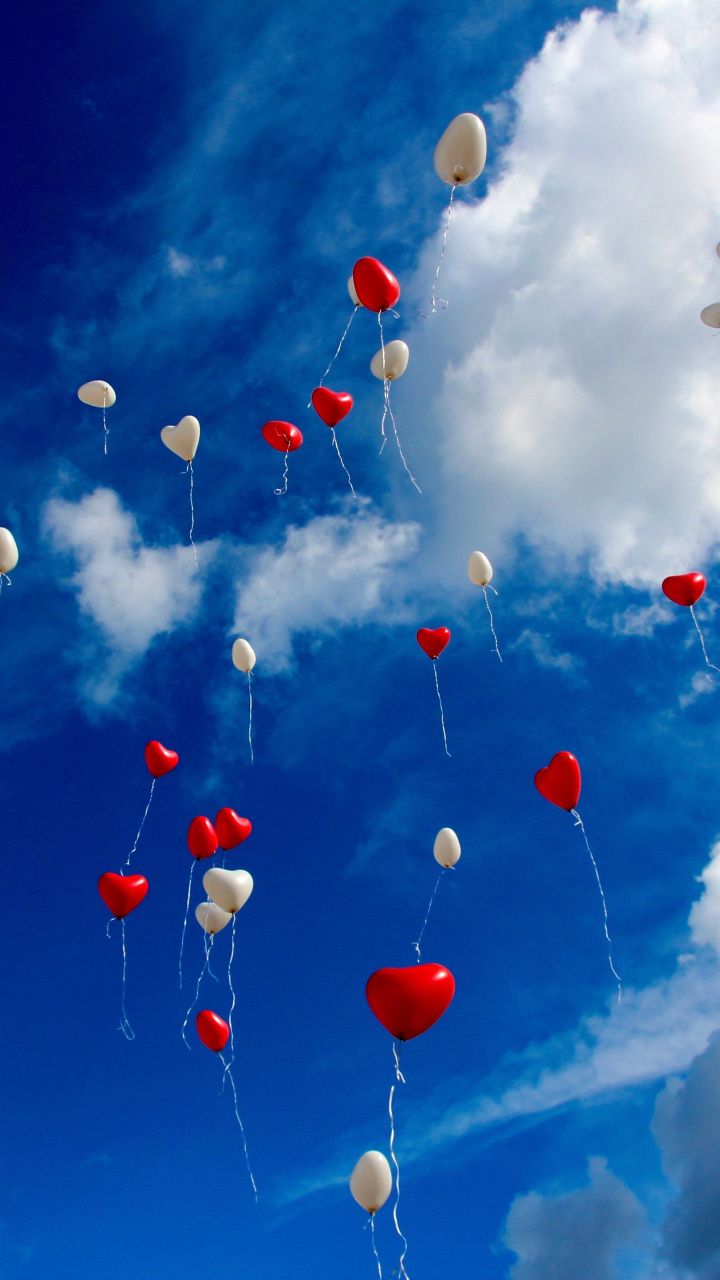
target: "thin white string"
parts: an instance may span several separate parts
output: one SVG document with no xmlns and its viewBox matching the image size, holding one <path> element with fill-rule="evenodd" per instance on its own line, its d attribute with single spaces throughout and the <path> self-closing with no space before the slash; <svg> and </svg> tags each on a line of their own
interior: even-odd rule
<svg viewBox="0 0 720 1280">
<path fill-rule="evenodd" d="M 447 756 L 451 757 L 448 747 L 445 723 L 443 706 L 441 697 L 437 672 L 437 661 L 435 658 L 432 663 L 433 667 L 437 696 L 440 710 L 441 724 L 445 750 Z"/>
<path fill-rule="evenodd" d="M 341 351 L 350 328 L 356 313 L 359 307 L 359 303 L 353 306 L 353 310 L 347 323 L 337 348 L 330 362 L 321 377 L 318 386 L 322 387 L 325 379 L 328 375 L 334 363 L 338 357 Z M 307 407 L 311 407 L 313 401 L 309 401 Z"/>
<path fill-rule="evenodd" d="M 488 589 L 493 590 L 497 596 L 496 590 L 487 584 L 482 586 L 482 589 L 489 616 L 490 626 L 495 646 L 495 651 L 500 662 L 503 661 L 499 648 L 498 639 L 495 629 L 492 611 L 487 593 Z"/>
<path fill-rule="evenodd" d="M 108 449 L 108 439 L 109 431 L 107 425 L 106 415 L 107 393 L 107 388 L 103 387 L 103 400 L 102 411 L 103 419 L 104 441 L 104 453 L 107 457 Z"/>
<path fill-rule="evenodd" d="M 383 1275 L 380 1258 L 378 1253 L 375 1236 L 375 1216 L 372 1212 L 369 1219 L 371 1243 L 374 1256 L 376 1262 L 379 1280 L 383 1280 Z"/>
<path fill-rule="evenodd" d="M 352 480 L 341 453 L 337 439 L 336 433 L 334 427 L 331 427 L 332 441 L 340 463 L 346 475 L 353 497 L 357 498 L 357 495 L 353 485 Z"/>
<path fill-rule="evenodd" d="M 441 251 L 435 274 L 432 292 L 432 299 L 431 308 L 434 315 L 438 310 L 438 301 L 441 305 L 441 309 L 446 309 L 448 305 L 448 300 L 437 297 L 437 290 L 440 273 L 445 257 L 447 244 L 448 234 L 452 212 L 455 193 L 457 189 L 457 184 L 453 184 L 452 188 L 444 225 Z"/>
<path fill-rule="evenodd" d="M 424 933 L 427 926 L 433 903 L 442 879 L 447 868 L 443 868 L 440 873 L 437 879 L 429 901 L 424 921 L 417 940 L 412 944 L 417 954 L 417 963 L 421 963 L 421 944 Z"/>
<path fill-rule="evenodd" d="M 582 819 L 578 811 L 574 808 L 570 811 L 575 820 L 575 825 L 579 827 L 582 833 L 588 853 L 592 863 L 601 899 L 604 918 L 604 931 L 608 946 L 608 961 L 610 969 L 617 982 L 618 990 L 618 1004 L 622 1003 L 622 981 L 614 966 L 612 954 L 612 942 L 608 927 L 608 914 L 605 896 L 596 861 L 589 843 Z"/>
<path fill-rule="evenodd" d="M 288 485 L 289 469 L 288 460 L 290 448 L 290 444 L 288 441 L 288 446 L 285 452 L 284 458 L 283 481 L 283 487 L 275 488 L 273 492 L 275 495 L 280 496 L 288 492 Z"/>
<path fill-rule="evenodd" d="M 192 546 L 193 550 L 195 566 L 197 569 L 198 563 L 197 549 L 193 538 L 195 522 L 194 499 L 194 473 L 192 460 L 189 460 L 186 469 L 189 473 L 189 496 L 191 520 L 189 532 L 189 540 Z"/>
<path fill-rule="evenodd" d="M 122 947 L 122 981 L 121 1004 L 121 1020 L 118 1028 L 129 1042 L 135 1040 L 135 1033 L 127 1017 L 125 1003 L 127 959 L 126 949 L 125 918 L 120 921 L 121 925 Z"/>
<path fill-rule="evenodd" d="M 205 960 L 197 981 L 195 993 L 193 1000 L 186 1013 L 181 1032 L 184 1041 L 189 1051 L 191 1047 L 186 1035 L 186 1029 L 191 1013 L 198 1001 L 202 979 L 209 966 L 209 958 L 210 952 L 207 943 L 208 934 L 205 934 Z"/>
<path fill-rule="evenodd" d="M 253 708 L 253 703 L 251 679 L 251 672 L 248 670 L 248 687 L 249 709 L 248 734 L 248 739 L 251 765 L 254 763 L 254 758 L 252 736 Z"/>
<path fill-rule="evenodd" d="M 152 802 L 155 786 L 157 779 L 153 777 L 151 783 L 149 796 L 142 819 L 140 824 L 132 846 L 125 862 L 124 867 L 129 867 L 132 857 L 136 852 L 142 831 Z M 121 874 L 124 874 L 124 869 L 121 867 Z"/>
<path fill-rule="evenodd" d="M 382 359 L 382 364 L 384 395 L 384 406 L 381 421 L 381 433 L 382 441 L 379 453 L 381 455 L 387 442 L 387 437 L 385 427 L 386 420 L 389 408 L 390 381 L 386 376 L 386 360 L 384 338 L 382 322 L 382 312 L 378 311 L 377 315 L 380 335 Z"/>
<path fill-rule="evenodd" d="M 403 452 L 394 416 L 390 402 L 390 381 L 386 380 L 387 393 L 386 404 L 393 428 L 397 446 L 404 468 L 417 492 L 422 495 L 422 490 L 409 468 Z"/>
<path fill-rule="evenodd" d="M 185 936 L 189 912 L 191 892 L 192 879 L 196 863 L 196 859 L 193 858 L 189 875 L 185 913 L 181 938 L 179 957 L 179 986 L 181 991 L 183 984 L 182 962 Z"/>
<path fill-rule="evenodd" d="M 248 1149 L 244 1127 L 239 1113 L 237 1093 L 234 1079 L 231 1069 L 231 1063 L 226 1063 L 221 1052 L 220 1056 L 224 1068 L 222 1089 L 224 1087 L 225 1075 L 229 1077 L 233 1093 L 235 1116 L 241 1132 L 246 1164 L 256 1203 L 258 1199 L 258 1189 L 251 1169 Z"/>
<path fill-rule="evenodd" d="M 716 665 L 710 662 L 707 652 L 703 634 L 699 625 L 694 611 L 694 607 L 691 604 L 690 611 L 699 636 L 705 661 L 707 666 L 716 672 L 720 670 Z"/>
<path fill-rule="evenodd" d="M 0 571 L 0 595 L 2 591 L 3 579 L 7 584 L 8 586 L 12 586 L 12 580 L 8 574 Z"/>
<path fill-rule="evenodd" d="M 395 1070 L 395 1082 L 391 1085 L 388 1104 L 388 1111 L 390 1122 L 390 1155 L 395 1168 L 395 1201 L 393 1207 L 393 1219 L 396 1231 L 403 1244 L 403 1248 L 399 1262 L 398 1277 L 405 1277 L 405 1280 L 410 1280 L 404 1262 L 408 1249 L 408 1242 L 400 1227 L 398 1217 L 398 1207 L 400 1199 L 400 1171 L 394 1148 L 395 1140 L 395 1133 L 393 1107 L 394 1092 L 398 1084 L 406 1084 L 405 1079 L 400 1069 L 399 1060 L 399 1055 L 394 1039 L 393 1041 L 393 1054 Z"/>
<path fill-rule="evenodd" d="M 215 937 L 215 934 L 209 934 L 205 933 L 204 935 L 206 958 L 207 956 L 207 972 L 215 981 L 219 981 L 218 975 L 215 974 L 211 966 L 211 957 L 212 949 Z M 208 894 L 207 901 L 210 902 L 210 898 Z"/>
<path fill-rule="evenodd" d="M 230 1030 L 230 1046 L 231 1062 L 234 1061 L 234 1035 L 232 1018 L 236 1003 L 236 996 L 233 984 L 232 975 L 232 965 L 234 957 L 235 945 L 235 934 L 236 914 L 233 912 L 231 930 L 231 947 L 228 965 L 228 983 L 232 999 L 230 1010 L 228 1017 L 228 1023 Z"/>
</svg>

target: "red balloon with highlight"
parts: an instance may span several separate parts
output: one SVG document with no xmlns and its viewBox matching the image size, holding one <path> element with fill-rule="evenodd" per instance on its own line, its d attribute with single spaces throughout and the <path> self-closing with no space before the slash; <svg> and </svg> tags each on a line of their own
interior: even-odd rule
<svg viewBox="0 0 720 1280">
<path fill-rule="evenodd" d="M 323 422 L 329 427 L 333 428 L 349 414 L 353 407 L 353 397 L 347 392 L 335 392 L 325 387 L 318 387 L 313 390 L 311 398 L 314 409 Z"/>
<path fill-rule="evenodd" d="M 436 660 L 451 640 L 451 631 L 445 627 L 439 627 L 434 629 L 426 628 L 419 629 L 416 634 L 417 642 L 431 660 Z"/>
<path fill-rule="evenodd" d="M 581 771 L 578 761 L 570 752 L 562 751 L 555 754 L 548 765 L 537 771 L 534 778 L 535 786 L 542 796 L 550 802 L 568 811 L 575 809 L 579 800 L 581 789 Z"/>
<path fill-rule="evenodd" d="M 373 973 L 366 983 L 366 997 L 373 1014 L 396 1040 L 406 1041 L 422 1034 L 440 1018 L 449 1006 L 455 994 L 455 983 L 451 972 L 441 965 L 424 963 L 401 968 L 383 968 Z"/>
<path fill-rule="evenodd" d="M 262 435 L 266 442 L 274 449 L 282 453 L 293 452 L 300 448 L 303 442 L 303 436 L 299 429 L 291 423 L 280 420 L 272 420 L 265 423 L 262 429 Z"/>
<path fill-rule="evenodd" d="M 249 819 L 242 817 L 233 809 L 229 807 L 224 807 L 218 813 L 215 820 L 215 830 L 220 847 L 225 851 L 229 851 L 244 842 L 252 833 L 252 824 Z"/>
<path fill-rule="evenodd" d="M 219 1053 L 226 1047 L 230 1034 L 230 1028 L 227 1022 L 211 1010 L 206 1009 L 198 1012 L 195 1019 L 197 1032 L 202 1043 L 212 1051 Z"/>
<path fill-rule="evenodd" d="M 212 856 L 216 853 L 219 846 L 218 836 L 213 825 L 206 816 L 196 816 L 189 825 L 187 840 L 189 849 L 193 857 L 198 861 Z"/>
<path fill-rule="evenodd" d="M 707 583 L 705 577 L 697 572 L 666 577 L 661 584 L 663 593 L 675 604 L 686 607 L 691 607 L 698 601 L 705 591 Z"/>
<path fill-rule="evenodd" d="M 160 778 L 174 769 L 179 763 L 179 753 L 165 747 L 158 740 L 152 740 L 147 743 L 144 750 L 144 756 L 147 769 L 154 778 Z"/>
<path fill-rule="evenodd" d="M 112 872 L 107 872 L 100 876 L 98 882 L 98 891 L 103 901 L 115 918 L 123 919 L 140 904 L 147 894 L 149 887 L 148 881 L 144 876 L 137 874 L 123 876 Z"/>
<path fill-rule="evenodd" d="M 372 257 L 363 257 L 355 263 L 352 274 L 354 287 L 358 298 L 363 306 L 373 312 L 380 312 L 393 308 L 400 295 L 400 286 L 392 272 L 377 259 Z"/>
</svg>

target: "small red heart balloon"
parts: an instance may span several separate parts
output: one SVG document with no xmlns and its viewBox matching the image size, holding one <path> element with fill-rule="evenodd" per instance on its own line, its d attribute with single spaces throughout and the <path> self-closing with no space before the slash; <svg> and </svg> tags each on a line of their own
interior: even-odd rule
<svg viewBox="0 0 720 1280">
<path fill-rule="evenodd" d="M 438 964 L 417 964 L 409 967 L 380 969 L 371 975 L 366 984 L 366 998 L 374 1015 L 395 1039 L 405 1041 L 422 1034 L 440 1018 L 452 1001 L 455 991 L 455 981 L 450 971 Z"/>
<path fill-rule="evenodd" d="M 283 453 L 292 452 L 300 448 L 303 442 L 303 436 L 299 429 L 291 423 L 279 420 L 272 420 L 265 423 L 262 429 L 263 438 L 274 449 Z"/>
<path fill-rule="evenodd" d="M 206 816 L 196 816 L 189 825 L 187 840 L 189 849 L 193 857 L 200 860 L 213 856 L 217 851 L 219 844 L 218 836 L 213 825 Z"/>
<path fill-rule="evenodd" d="M 233 809 L 229 807 L 224 807 L 218 813 L 215 820 L 215 829 L 220 846 L 225 852 L 244 842 L 252 832 L 252 824 L 249 819 L 242 817 Z"/>
<path fill-rule="evenodd" d="M 445 627 L 439 627 L 434 629 L 422 628 L 417 631 L 416 636 L 419 645 L 432 660 L 436 660 L 448 644 L 451 638 L 451 631 Z"/>
<path fill-rule="evenodd" d="M 227 1022 L 211 1010 L 206 1009 L 198 1012 L 196 1016 L 196 1027 L 199 1038 L 204 1045 L 215 1052 L 221 1052 L 227 1043 L 230 1035 L 230 1028 Z"/>
<path fill-rule="evenodd" d="M 394 274 L 377 259 L 372 257 L 363 257 L 356 262 L 353 268 L 353 282 L 357 296 L 363 306 L 374 312 L 381 312 L 393 307 L 400 296 L 400 286 Z"/>
<path fill-rule="evenodd" d="M 104 903 L 117 919 L 122 919 L 138 906 L 146 896 L 149 888 L 148 880 L 144 876 L 136 874 L 123 876 L 112 872 L 108 872 L 101 875 L 98 881 L 98 891 Z"/>
<path fill-rule="evenodd" d="M 312 404 L 321 420 L 329 427 L 334 427 L 349 414 L 353 407 L 353 397 L 347 392 L 335 392 L 325 387 L 318 387 L 313 390 L 311 397 Z"/>
<path fill-rule="evenodd" d="M 695 572 L 685 574 L 666 577 L 661 584 L 663 593 L 673 602 L 679 605 L 689 607 L 695 604 L 703 594 L 706 588 L 706 579 L 702 574 Z"/>
<path fill-rule="evenodd" d="M 537 771 L 534 778 L 535 785 L 542 796 L 552 803 L 568 811 L 572 811 L 577 806 L 581 790 L 581 771 L 578 761 L 570 752 L 562 751 L 555 754 L 548 765 Z"/>
<path fill-rule="evenodd" d="M 153 740 L 146 744 L 144 753 L 146 766 L 151 775 L 157 779 L 172 771 L 179 763 L 179 753 L 165 747 L 158 741 Z"/>
</svg>

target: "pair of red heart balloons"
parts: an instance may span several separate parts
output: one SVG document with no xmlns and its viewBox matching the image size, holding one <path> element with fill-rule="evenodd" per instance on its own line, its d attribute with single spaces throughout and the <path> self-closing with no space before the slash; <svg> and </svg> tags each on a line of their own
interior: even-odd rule
<svg viewBox="0 0 720 1280">
<path fill-rule="evenodd" d="M 187 841 L 190 852 L 197 861 L 213 856 L 219 848 L 228 851 L 244 842 L 252 833 L 252 824 L 249 819 L 242 817 L 232 808 L 225 807 L 218 812 L 214 824 L 206 816 L 196 816 L 189 825 Z"/>
<path fill-rule="evenodd" d="M 534 778 L 535 786 L 543 797 L 552 803 L 568 811 L 575 809 L 579 800 L 581 789 L 581 771 L 577 759 L 569 751 L 562 751 L 555 754 L 548 765 L 537 771 Z"/>
<path fill-rule="evenodd" d="M 366 998 L 372 1012 L 394 1039 L 405 1041 L 419 1036 L 435 1023 L 447 1009 L 455 994 L 455 981 L 449 970 L 440 965 L 427 963 L 401 968 L 383 968 L 373 973 L 366 983 Z"/>
<path fill-rule="evenodd" d="M 436 660 L 451 640 L 451 631 L 446 627 L 439 627 L 434 629 L 426 628 L 419 629 L 416 634 L 417 642 L 431 660 Z"/>
</svg>

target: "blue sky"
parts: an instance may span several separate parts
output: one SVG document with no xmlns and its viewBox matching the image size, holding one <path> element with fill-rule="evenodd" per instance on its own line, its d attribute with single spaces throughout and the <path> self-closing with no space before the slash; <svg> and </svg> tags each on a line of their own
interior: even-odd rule
<svg viewBox="0 0 720 1280">
<path fill-rule="evenodd" d="M 0 523 L 16 534 L 21 562 L 1 596 L 4 805 L 9 896 L 4 945 L 6 1174 L 0 1198 L 0 1272 L 10 1280 L 178 1279 L 210 1266 L 256 1280 L 373 1276 L 371 1246 L 345 1182 L 363 1150 L 387 1150 L 391 1043 L 364 1003 L 365 979 L 379 966 L 408 964 L 437 874 L 431 844 L 442 825 L 458 831 L 464 857 L 439 887 L 422 955 L 453 970 L 458 994 L 442 1022 L 406 1047 L 396 1113 L 411 1280 L 467 1273 L 516 1280 L 594 1280 L 715 1280 L 720 1275 L 717 990 L 720 943 L 720 844 L 716 811 L 717 701 L 690 618 L 659 593 L 664 575 L 701 569 L 710 583 L 697 611 L 717 662 L 718 352 L 697 313 L 718 296 L 720 49 L 712 0 L 637 0 L 584 13 L 578 4 L 367 5 L 342 15 L 325 1 L 302 7 L 163 4 L 34 9 L 6 17 L 2 332 L 4 461 Z M 251 871 L 256 890 L 236 923 L 236 1084 L 261 1198 L 253 1205 L 229 1096 L 218 1096 L 220 1064 L 198 1044 L 187 1053 L 179 1031 L 202 960 L 202 934 L 191 917 L 184 955 L 189 993 L 177 991 L 177 961 L 189 865 L 187 824 L 228 804 L 253 820 L 253 836 L 227 863 Z M 366 253 L 386 261 L 404 289 L 385 335 L 408 341 L 411 364 L 392 394 L 405 452 L 424 494 L 410 487 L 393 446 L 378 457 L 382 389 L 367 368 L 379 342 L 375 317 L 359 312 L 328 384 L 356 398 L 337 434 L 361 500 L 353 503 L 325 428 L 305 406 L 350 314 L 346 276 Z M 154 737 L 180 752 L 180 768 L 160 781 L 133 868 L 149 877 L 149 897 L 128 921 L 128 1009 L 137 1040 L 119 1036 L 120 938 L 107 939 L 96 878 L 124 862 L 148 797 L 142 747 Z M 457 198 L 441 283 L 448 309 L 427 316 L 447 194 L 432 170 L 432 147 L 453 115 L 469 109 L 485 118 L 490 155 L 484 177 Z M 572 820 L 536 795 L 532 775 L 559 749 L 574 751 L 583 767 L 582 813 L 603 876 L 625 1001 L 616 1009 L 593 873 Z M 203 425 L 194 473 L 199 570 L 189 549 L 187 476 L 158 433 L 188 413 Z M 467 554 L 480 547 L 494 563 L 502 667 L 493 652 L 482 596 L 466 579 Z M 438 664 L 452 758 L 443 753 L 431 666 L 414 641 L 417 627 L 443 625 L 454 633 Z M 268 418 L 297 422 L 306 444 L 290 458 L 290 493 L 275 498 L 283 461 L 259 436 Z M 235 635 L 255 645 L 255 767 L 248 763 L 246 684 L 229 659 Z M 117 389 L 105 459 L 100 414 L 77 402 L 76 387 L 98 376 Z M 376 1225 L 385 1276 L 400 1254 L 388 1205 Z M 226 1013 L 227 987 L 206 978 L 200 1003 Z M 214 966 L 223 979 L 229 932 L 216 940 Z"/>
</svg>

